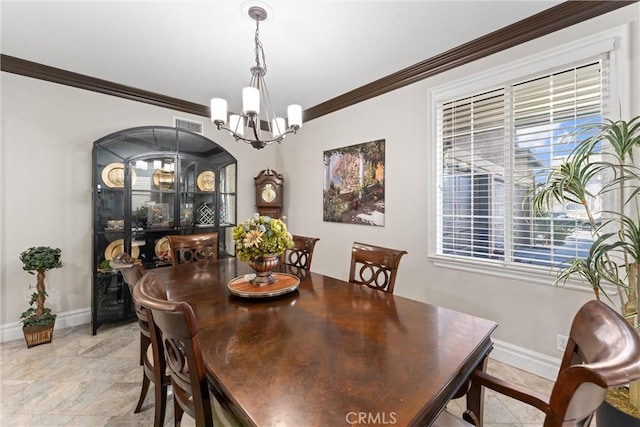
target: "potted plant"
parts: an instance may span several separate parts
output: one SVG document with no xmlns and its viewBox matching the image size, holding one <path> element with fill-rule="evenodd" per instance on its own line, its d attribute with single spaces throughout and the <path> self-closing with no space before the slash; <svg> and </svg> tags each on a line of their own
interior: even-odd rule
<svg viewBox="0 0 640 427">
<path fill-rule="evenodd" d="M 23 331 L 28 348 L 37 345 L 51 342 L 56 315 L 51 313 L 51 309 L 45 307 L 44 303 L 47 296 L 45 285 L 45 272 L 48 270 L 61 267 L 61 250 L 58 248 L 40 246 L 29 248 L 20 254 L 20 259 L 23 264 L 23 269 L 30 274 L 37 274 L 36 292 L 32 293 L 29 303 L 30 307 L 22 313 L 20 317 L 23 324 Z"/>
<path fill-rule="evenodd" d="M 606 119 L 599 123 L 582 126 L 572 133 L 567 142 L 576 146 L 561 164 L 549 170 L 544 182 L 533 190 L 533 208 L 538 213 L 551 213 L 555 203 L 576 203 L 582 206 L 593 238 L 588 255 L 569 260 L 560 267 L 556 283 L 565 283 L 569 278 L 578 276 L 590 284 L 598 300 L 603 296 L 619 307 L 622 315 L 638 328 L 638 296 L 640 292 L 640 170 L 635 163 L 634 152 L 640 150 L 640 116 L 627 121 L 613 121 Z M 637 382 L 630 385 L 630 403 L 635 409 L 640 408 L 640 386 Z M 606 292 L 604 284 L 614 285 L 617 289 L 618 298 L 614 302 Z M 602 185 L 594 189 L 593 182 L 594 178 L 601 178 Z M 597 198 L 601 199 L 601 204 L 592 202 Z"/>
</svg>

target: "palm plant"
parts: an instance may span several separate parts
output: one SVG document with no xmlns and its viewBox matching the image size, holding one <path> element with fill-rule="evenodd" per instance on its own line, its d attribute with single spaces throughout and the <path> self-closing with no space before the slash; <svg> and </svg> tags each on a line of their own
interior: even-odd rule
<svg viewBox="0 0 640 427">
<path fill-rule="evenodd" d="M 638 297 L 640 290 L 640 171 L 634 158 L 634 147 L 640 148 L 640 116 L 627 121 L 613 121 L 606 119 L 599 123 L 583 126 L 570 135 L 568 142 L 576 145 L 563 163 L 550 170 L 544 182 L 535 188 L 532 201 L 534 210 L 539 213 L 549 212 L 555 202 L 563 204 L 568 202 L 577 203 L 584 208 L 593 238 L 587 257 L 571 259 L 562 265 L 556 283 L 562 283 L 575 276 L 587 281 L 593 289 L 597 300 L 603 295 L 611 301 L 602 284 L 611 284 L 617 288 L 619 297 L 618 304 L 622 314 L 638 328 Z M 616 209 L 596 209 L 590 206 L 589 199 L 600 197 L 604 204 L 616 206 Z M 590 181 L 599 176 L 604 183 L 593 195 L 590 191 Z M 640 395 L 633 404 L 640 408 Z M 595 221 L 601 216 L 602 222 Z"/>
</svg>

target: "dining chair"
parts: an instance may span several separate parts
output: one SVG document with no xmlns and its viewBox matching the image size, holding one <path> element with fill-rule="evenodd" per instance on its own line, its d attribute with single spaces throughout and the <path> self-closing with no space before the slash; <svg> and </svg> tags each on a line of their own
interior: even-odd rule
<svg viewBox="0 0 640 427">
<path fill-rule="evenodd" d="M 301 268 L 305 270 L 310 271 L 311 264 L 315 245 L 320 239 L 318 238 L 308 237 L 296 235 L 292 235 L 294 246 L 292 249 L 288 249 L 283 253 L 282 262 L 283 264 Z"/>
<path fill-rule="evenodd" d="M 482 386 L 532 406 L 545 413 L 544 427 L 588 426 L 596 410 L 604 400 L 608 388 L 621 386 L 640 378 L 640 335 L 624 318 L 604 303 L 593 299 L 580 308 L 573 320 L 567 344 L 556 380 L 549 397 L 518 385 L 513 384 L 480 370 L 474 371 L 470 377 L 471 388 L 467 396 L 467 411 L 464 415 L 465 421 L 455 416 L 447 410 L 443 411 L 434 426 L 439 427 L 478 425 L 478 417 L 472 408 L 477 407 L 476 411 L 480 409 Z"/>
<path fill-rule="evenodd" d="M 140 343 L 139 362 L 143 367 L 143 379 L 141 391 L 134 413 L 139 413 L 144 403 L 151 381 L 154 385 L 155 408 L 154 421 L 154 427 L 163 426 L 165 415 L 168 387 L 170 383 L 170 378 L 165 369 L 164 355 L 153 341 L 150 334 L 147 311 L 144 307 L 134 302 L 134 305 L 140 332 Z M 128 286 L 132 297 L 135 285 L 142 278 L 146 271 L 140 263 L 134 263 L 129 254 L 122 252 L 114 257 L 110 262 L 110 266 L 121 273 L 125 282 Z"/>
<path fill-rule="evenodd" d="M 167 235 L 169 241 L 172 264 L 174 267 L 182 263 L 197 262 L 208 260 L 213 260 L 217 259 L 218 243 L 218 232 L 211 233 L 184 235 Z"/>
<path fill-rule="evenodd" d="M 349 282 L 364 285 L 393 294 L 398 266 L 403 255 L 408 253 L 403 250 L 397 250 L 358 242 L 354 242 L 352 249 L 351 263 L 349 277 Z"/>
<path fill-rule="evenodd" d="M 189 303 L 168 301 L 164 283 L 152 272 L 148 272 L 140 280 L 134 290 L 134 300 L 148 309 L 151 337 L 158 342 L 163 351 L 170 375 L 174 396 L 174 425 L 179 426 L 184 412 L 194 418 L 196 426 L 229 425 L 229 417 L 220 406 L 216 398 L 210 394 L 201 351 L 195 315 Z"/>
</svg>

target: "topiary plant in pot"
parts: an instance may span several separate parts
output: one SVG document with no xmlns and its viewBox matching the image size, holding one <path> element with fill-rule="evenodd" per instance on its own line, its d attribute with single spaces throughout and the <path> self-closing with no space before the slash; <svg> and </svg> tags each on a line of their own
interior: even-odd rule
<svg viewBox="0 0 640 427">
<path fill-rule="evenodd" d="M 561 265 L 557 282 L 563 283 L 573 277 L 579 277 L 591 286 L 597 299 L 606 298 L 619 307 L 622 315 L 638 328 L 638 297 L 640 293 L 640 169 L 637 164 L 637 152 L 640 148 L 640 116 L 627 121 L 612 121 L 606 119 L 599 123 L 586 125 L 574 131 L 566 141 L 574 146 L 571 153 L 558 165 L 549 171 L 544 182 L 537 187 L 533 196 L 533 208 L 539 213 L 549 212 L 559 205 L 575 204 L 582 207 L 587 220 L 584 226 L 591 231 L 592 241 L 588 255 L 571 259 Z M 629 386 L 631 410 L 640 408 L 640 385 L 636 382 Z M 612 285 L 618 291 L 615 302 L 607 294 L 605 284 Z M 598 426 L 602 425 L 599 417 Z"/>
<path fill-rule="evenodd" d="M 30 307 L 22 313 L 20 317 L 23 324 L 23 331 L 28 347 L 51 342 L 56 315 L 51 313 L 51 309 L 45 307 L 45 302 L 47 295 L 45 285 L 45 274 L 47 270 L 62 267 L 61 256 L 61 249 L 42 246 L 28 248 L 20 254 L 20 259 L 23 264 L 23 269 L 29 273 L 37 275 L 36 292 L 32 293 L 29 303 Z"/>
</svg>

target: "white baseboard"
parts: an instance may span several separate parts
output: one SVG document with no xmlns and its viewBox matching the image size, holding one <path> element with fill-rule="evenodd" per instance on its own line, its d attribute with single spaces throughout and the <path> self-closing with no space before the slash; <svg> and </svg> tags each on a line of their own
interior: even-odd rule
<svg viewBox="0 0 640 427">
<path fill-rule="evenodd" d="M 561 359 L 554 358 L 547 355 L 529 350 L 509 343 L 494 339 L 494 349 L 490 354 L 490 358 L 550 380 L 555 381 L 560 367 Z"/>
<path fill-rule="evenodd" d="M 86 308 L 58 314 L 56 315 L 55 330 L 91 323 L 91 312 L 90 308 Z M 22 331 L 22 322 L 16 322 L 14 323 L 0 325 L 0 343 L 21 339 L 25 339 Z"/>
</svg>

